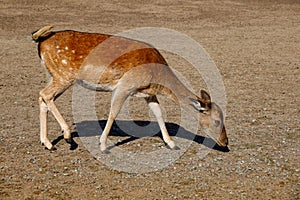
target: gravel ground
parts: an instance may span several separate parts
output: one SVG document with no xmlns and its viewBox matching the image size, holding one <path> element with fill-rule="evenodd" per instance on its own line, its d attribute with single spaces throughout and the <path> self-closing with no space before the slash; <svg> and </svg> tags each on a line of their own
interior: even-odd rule
<svg viewBox="0 0 300 200">
<path fill-rule="evenodd" d="M 128 3 L 116 1 L 85 1 L 79 0 L 57 1 L 29 1 L 5 0 L 0 3 L 1 28 L 0 33 L 1 54 L 0 75 L 0 100 L 2 104 L 0 114 L 0 199 L 219 199 L 300 199 L 300 152 L 299 119 L 300 109 L 300 92 L 298 88 L 300 83 L 300 3 L 296 0 L 273 0 L 179 1 L 169 1 L 155 2 L 139 0 Z M 56 143 L 57 150 L 51 153 L 39 144 L 38 93 L 47 83 L 46 75 L 40 64 L 35 44 L 30 41 L 30 33 L 48 24 L 53 24 L 56 30 L 72 29 L 83 31 L 107 33 L 112 34 L 139 27 L 161 27 L 168 28 L 184 33 L 198 42 L 204 47 L 216 64 L 222 76 L 225 85 L 227 100 L 226 125 L 229 138 L 229 152 L 208 148 L 200 139 L 192 142 L 182 156 L 163 169 L 147 173 L 131 173 L 115 170 L 93 157 L 84 144 L 84 138 L 77 137 L 72 112 L 72 89 L 68 91 L 57 100 L 57 105 L 74 131 L 74 140 L 79 145 L 72 148 L 61 139 L 60 127 L 50 114 L 49 123 L 50 139 Z M 118 147 L 131 152 L 145 152 L 166 148 L 160 138 L 155 136 L 131 140 L 126 136 L 119 134 L 116 125 L 110 138 L 113 143 L 122 142 Z M 206 87 L 187 62 L 172 53 L 162 52 L 171 66 L 182 74 L 197 90 Z M 171 100 L 159 97 L 163 106 L 169 129 L 176 128 L 178 124 L 178 108 Z M 140 120 L 143 124 L 152 119 L 143 101 L 131 98 L 128 103 L 135 106 L 130 111 L 135 120 Z M 96 106 L 100 124 L 105 124 L 108 112 L 110 94 L 100 93 L 96 97 L 98 101 Z M 130 120 L 123 116 L 120 121 Z"/>
</svg>

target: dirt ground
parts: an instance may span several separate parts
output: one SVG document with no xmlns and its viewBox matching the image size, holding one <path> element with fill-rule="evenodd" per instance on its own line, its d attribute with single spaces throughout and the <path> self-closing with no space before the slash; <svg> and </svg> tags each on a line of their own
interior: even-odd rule
<svg viewBox="0 0 300 200">
<path fill-rule="evenodd" d="M 0 78 L 1 108 L 0 112 L 0 199 L 296 199 L 300 199 L 300 117 L 300 2 L 296 0 L 273 0 L 175 1 L 171 0 L 154 2 L 141 0 L 128 2 L 112 1 L 87 1 L 79 0 L 57 1 L 31 1 L 5 0 L 0 3 L 1 36 L 0 41 L 1 49 Z M 215 62 L 222 76 L 225 85 L 227 100 L 226 125 L 229 138 L 229 153 L 211 149 L 204 158 L 198 152 L 205 146 L 196 140 L 180 158 L 164 169 L 153 172 L 139 174 L 122 172 L 114 170 L 95 159 L 85 147 L 79 137 L 73 138 L 79 146 L 70 151 L 70 145 L 59 139 L 61 135 L 60 128 L 53 117 L 49 117 L 49 136 L 52 141 L 57 141 L 57 150 L 52 153 L 39 144 L 39 123 L 38 92 L 47 85 L 47 79 L 37 54 L 37 45 L 30 40 L 30 33 L 48 24 L 54 25 L 56 30 L 72 29 L 82 31 L 107 33 L 112 34 L 138 27 L 160 27 L 169 28 L 186 34 L 201 44 L 206 50 Z M 159 137 L 146 137 L 119 145 L 134 151 L 141 151 L 148 146 L 160 148 L 165 148 Z M 206 88 L 194 74 L 193 70 L 185 70 L 184 61 L 171 54 L 166 54 L 166 59 L 194 85 L 200 88 Z M 71 101 L 72 89 L 62 95 L 57 101 L 57 105 L 72 128 L 76 131 L 73 121 Z M 107 117 L 110 95 L 105 93 L 98 96 L 100 102 L 98 112 L 103 114 L 98 119 L 103 122 Z M 133 105 L 137 105 L 132 112 L 136 116 L 135 120 L 148 120 L 148 113 L 140 100 L 131 100 Z M 166 106 L 167 122 L 176 124 L 176 110 L 171 108 L 176 106 L 170 100 L 161 103 Z M 110 136 L 116 142 L 118 137 Z"/>
</svg>

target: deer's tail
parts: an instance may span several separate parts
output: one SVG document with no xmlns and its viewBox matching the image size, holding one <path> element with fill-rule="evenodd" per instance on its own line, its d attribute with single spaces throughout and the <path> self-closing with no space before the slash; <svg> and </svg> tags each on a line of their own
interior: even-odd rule
<svg viewBox="0 0 300 200">
<path fill-rule="evenodd" d="M 41 37 L 45 36 L 45 32 L 46 34 L 47 32 L 48 31 L 54 27 L 50 25 L 46 26 L 44 26 L 44 27 L 32 33 L 32 40 L 36 42 L 38 42 Z"/>
</svg>

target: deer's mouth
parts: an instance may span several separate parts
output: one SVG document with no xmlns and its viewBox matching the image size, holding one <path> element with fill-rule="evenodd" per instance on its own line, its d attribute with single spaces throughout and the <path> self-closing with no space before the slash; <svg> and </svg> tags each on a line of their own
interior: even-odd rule
<svg viewBox="0 0 300 200">
<path fill-rule="evenodd" d="M 206 131 L 203 132 L 205 133 L 213 140 L 221 147 L 227 147 L 228 145 L 228 138 L 223 136 L 220 136 L 218 139 L 214 137 Z"/>
<path fill-rule="evenodd" d="M 220 139 L 216 140 L 216 141 L 219 146 L 224 147 L 228 146 L 228 138 L 224 138 L 226 139 L 218 140 Z"/>
</svg>

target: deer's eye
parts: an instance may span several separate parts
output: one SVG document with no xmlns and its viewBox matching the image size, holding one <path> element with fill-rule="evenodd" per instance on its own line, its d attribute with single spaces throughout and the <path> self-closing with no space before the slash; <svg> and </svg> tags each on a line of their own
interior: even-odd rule
<svg viewBox="0 0 300 200">
<path fill-rule="evenodd" d="M 219 120 L 215 120 L 215 124 L 216 126 L 220 126 L 220 121 Z"/>
</svg>

